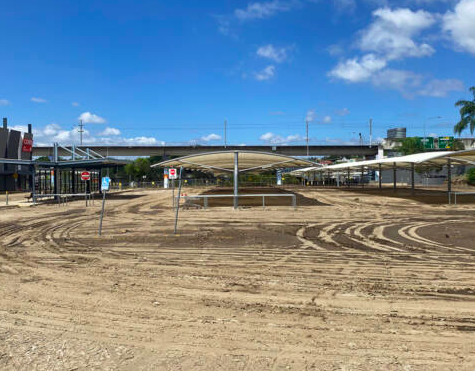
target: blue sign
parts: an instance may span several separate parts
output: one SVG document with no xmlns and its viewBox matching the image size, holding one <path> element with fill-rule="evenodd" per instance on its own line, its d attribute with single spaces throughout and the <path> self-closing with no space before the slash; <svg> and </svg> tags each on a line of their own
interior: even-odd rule
<svg viewBox="0 0 475 371">
<path fill-rule="evenodd" d="M 106 190 L 105 191 L 109 190 L 110 185 L 110 181 L 111 181 L 109 177 L 102 177 L 101 189 L 102 191 Z"/>
</svg>

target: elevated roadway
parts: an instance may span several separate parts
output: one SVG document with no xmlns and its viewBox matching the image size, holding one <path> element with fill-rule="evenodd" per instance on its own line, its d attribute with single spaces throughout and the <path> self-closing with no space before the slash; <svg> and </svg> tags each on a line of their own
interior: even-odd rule
<svg viewBox="0 0 475 371">
<path fill-rule="evenodd" d="M 275 146 L 267 145 L 248 145 L 246 146 L 147 146 L 76 146 L 84 151 L 88 148 L 105 157 L 115 157 L 132 156 L 136 157 L 143 156 L 162 156 L 167 157 L 184 156 L 202 153 L 213 152 L 227 150 L 242 150 L 268 152 L 290 156 L 306 156 L 308 148 L 304 145 Z M 309 156 L 375 156 L 378 151 L 377 145 L 372 147 L 365 145 L 359 146 L 314 146 L 309 146 Z M 33 147 L 33 156 L 53 156 L 53 146 L 49 147 Z M 60 147 L 58 156 L 64 156 L 68 157 L 72 155 Z"/>
</svg>

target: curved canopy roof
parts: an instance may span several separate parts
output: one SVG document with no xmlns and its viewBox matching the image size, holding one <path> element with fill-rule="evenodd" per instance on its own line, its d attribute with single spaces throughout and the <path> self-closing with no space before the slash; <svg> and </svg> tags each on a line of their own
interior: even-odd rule
<svg viewBox="0 0 475 371">
<path fill-rule="evenodd" d="M 382 169 L 395 168 L 406 168 L 412 166 L 423 166 L 446 165 L 449 158 L 453 163 L 466 164 L 475 164 L 475 149 L 468 149 L 470 150 L 456 151 L 446 151 L 428 152 L 396 157 L 373 160 L 360 161 L 343 163 L 321 167 L 316 167 L 294 171 L 293 174 L 297 175 L 301 175 L 306 172 L 330 171 L 335 172 L 351 169 L 379 169 L 380 164 Z"/>
<path fill-rule="evenodd" d="M 256 172 L 274 169 L 290 168 L 314 165 L 317 165 L 313 162 L 306 160 L 278 154 L 264 152 L 239 150 L 241 151 L 227 151 L 213 152 L 194 155 L 186 156 L 165 161 L 152 165 L 152 167 L 182 167 L 186 169 L 199 170 L 204 170 L 218 173 L 223 172 L 234 172 L 235 154 L 238 156 L 238 166 L 239 172 L 252 171 Z"/>
</svg>

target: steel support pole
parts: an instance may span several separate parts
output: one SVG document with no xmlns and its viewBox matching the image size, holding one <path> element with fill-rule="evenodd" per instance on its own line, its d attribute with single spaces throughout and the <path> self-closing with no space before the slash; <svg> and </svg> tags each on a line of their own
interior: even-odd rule
<svg viewBox="0 0 475 371">
<path fill-rule="evenodd" d="M 415 164 L 413 163 L 411 163 L 411 191 L 413 195 L 415 192 Z"/>
<path fill-rule="evenodd" d="M 396 163 L 394 163 L 393 168 L 393 186 L 395 192 L 396 190 L 396 182 L 397 172 Z"/>
<path fill-rule="evenodd" d="M 447 191 L 450 193 L 452 189 L 452 182 L 451 184 L 452 179 L 451 168 L 451 159 L 447 159 Z"/>
<path fill-rule="evenodd" d="M 379 164 L 379 189 L 382 189 L 382 166 L 383 165 Z"/>
<path fill-rule="evenodd" d="M 361 170 L 361 187 L 364 187 L 364 168 L 362 165 Z"/>
<path fill-rule="evenodd" d="M 180 167 L 179 180 L 178 198 L 177 203 L 175 219 L 174 228 L 174 234 L 178 233 L 177 232 L 177 225 L 179 212 L 180 200 L 181 195 L 182 179 L 182 167 Z"/>
<path fill-rule="evenodd" d="M 347 184 L 349 188 L 350 186 L 350 168 L 348 168 L 347 171 Z"/>
<path fill-rule="evenodd" d="M 239 169 L 238 154 L 237 150 L 234 154 L 234 209 L 237 209 L 238 207 L 238 193 Z"/>
</svg>

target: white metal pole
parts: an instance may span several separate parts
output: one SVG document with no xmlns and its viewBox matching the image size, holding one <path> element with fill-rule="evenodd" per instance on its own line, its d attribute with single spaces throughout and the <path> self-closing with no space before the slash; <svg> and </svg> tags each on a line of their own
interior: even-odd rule
<svg viewBox="0 0 475 371">
<path fill-rule="evenodd" d="M 234 154 L 234 209 L 237 209 L 238 207 L 238 194 L 239 168 L 238 157 L 238 153 L 237 150 Z"/>
</svg>

